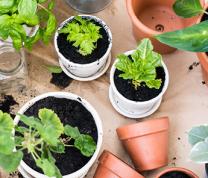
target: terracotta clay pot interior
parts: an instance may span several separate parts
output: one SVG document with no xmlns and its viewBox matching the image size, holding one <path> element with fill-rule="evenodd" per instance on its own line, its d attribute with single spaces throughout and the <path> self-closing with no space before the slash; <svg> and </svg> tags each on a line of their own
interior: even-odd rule
<svg viewBox="0 0 208 178">
<path fill-rule="evenodd" d="M 128 165 L 117 157 L 111 153 L 105 150 L 101 155 L 99 159 L 99 164 L 95 174 L 93 178 L 145 178 L 141 175 Z"/>
<path fill-rule="evenodd" d="M 139 171 L 146 171 L 151 170 L 165 166 L 168 162 L 168 135 L 169 121 L 168 117 L 162 117 L 162 118 L 147 120 L 149 121 L 140 122 L 122 127 L 121 127 L 117 129 L 117 133 L 119 138 L 122 142 L 126 150 L 134 164 L 135 168 Z"/>
</svg>

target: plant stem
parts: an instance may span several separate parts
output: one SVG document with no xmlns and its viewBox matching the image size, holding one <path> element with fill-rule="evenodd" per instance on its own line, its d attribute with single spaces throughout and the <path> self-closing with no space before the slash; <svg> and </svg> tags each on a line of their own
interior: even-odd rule
<svg viewBox="0 0 208 178">
<path fill-rule="evenodd" d="M 207 15 L 208 15 L 208 12 L 204 10 L 203 12 Z"/>
<path fill-rule="evenodd" d="M 64 146 L 69 147 L 74 147 L 74 145 L 70 145 L 64 144 Z"/>
<path fill-rule="evenodd" d="M 42 5 L 40 4 L 38 4 L 39 7 L 43 9 L 47 12 L 50 13 L 50 11 Z"/>
</svg>

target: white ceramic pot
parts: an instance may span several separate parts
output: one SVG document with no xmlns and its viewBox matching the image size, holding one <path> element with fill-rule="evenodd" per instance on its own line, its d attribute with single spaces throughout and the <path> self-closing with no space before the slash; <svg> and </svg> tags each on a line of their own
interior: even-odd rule
<svg viewBox="0 0 208 178">
<path fill-rule="evenodd" d="M 101 148 L 103 136 L 103 132 L 101 119 L 96 111 L 87 101 L 76 95 L 71 93 L 61 92 L 50 92 L 38 96 L 34 98 L 28 102 L 20 109 L 18 113 L 21 114 L 22 114 L 30 107 L 35 103 L 40 100 L 45 98 L 51 96 L 59 98 L 64 98 L 78 101 L 80 103 L 91 113 L 95 121 L 97 127 L 98 135 L 97 147 L 95 152 L 93 156 L 91 158 L 86 165 L 79 170 L 73 173 L 68 175 L 64 175 L 63 178 L 82 178 L 86 175 L 90 168 L 96 160 L 97 157 Z M 33 177 L 38 178 L 48 178 L 48 177 L 34 170 L 30 167 L 22 160 L 20 164 L 20 167 L 22 167 L 24 171 Z M 19 120 L 19 116 L 16 116 L 14 120 L 15 124 L 18 124 Z M 18 170 L 21 172 L 22 169 Z"/>
<path fill-rule="evenodd" d="M 111 51 L 112 45 L 112 34 L 109 28 L 105 23 L 105 22 L 98 18 L 94 16 L 88 15 L 81 15 L 79 16 L 85 17 L 89 17 L 100 23 L 103 26 L 107 33 L 109 38 L 109 45 L 107 50 L 105 54 L 99 59 L 94 62 L 86 64 L 81 64 L 75 63 L 64 57 L 59 50 L 57 42 L 57 39 L 59 34 L 59 30 L 63 28 L 64 25 L 71 21 L 74 17 L 75 16 L 72 16 L 60 24 L 60 25 L 58 29 L 55 34 L 54 42 L 56 51 L 58 55 L 58 56 L 62 63 L 66 68 L 69 72 L 79 77 L 87 77 L 91 76 L 100 70 L 106 62 Z"/>
<path fill-rule="evenodd" d="M 160 94 L 156 97 L 150 100 L 141 102 L 139 101 L 133 101 L 126 98 L 121 94 L 120 94 L 115 85 L 114 80 L 114 75 L 116 68 L 115 66 L 118 60 L 119 59 L 116 59 L 111 69 L 110 76 L 110 85 L 112 92 L 112 97 L 117 106 L 116 110 L 127 117 L 134 118 L 140 118 L 145 117 L 153 113 L 152 110 L 156 111 L 156 110 L 159 106 L 163 96 L 168 87 L 169 81 L 169 74 L 166 66 L 163 61 L 162 64 L 165 72 L 165 82 L 162 90 Z M 130 55 L 135 51 L 133 50 L 125 53 L 126 56 Z M 119 111 L 118 109 L 119 107 Z"/>
</svg>

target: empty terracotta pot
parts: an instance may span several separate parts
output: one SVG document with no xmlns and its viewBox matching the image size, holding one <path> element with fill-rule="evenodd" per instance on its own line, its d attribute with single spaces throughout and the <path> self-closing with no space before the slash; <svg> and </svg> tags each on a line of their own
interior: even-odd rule
<svg viewBox="0 0 208 178">
<path fill-rule="evenodd" d="M 111 153 L 105 150 L 102 154 L 99 159 L 99 164 L 95 174 L 93 178 L 145 178 L 137 172 L 128 165 Z"/>
<path fill-rule="evenodd" d="M 144 171 L 151 170 L 167 165 L 168 161 L 168 135 L 169 121 L 168 117 L 161 117 L 163 118 L 149 120 L 144 122 L 140 122 L 135 124 L 125 126 L 117 129 L 117 133 L 119 138 L 122 142 L 125 148 L 133 162 L 135 167 L 138 171 Z"/>
<path fill-rule="evenodd" d="M 202 71 L 203 79 L 207 85 L 208 87 L 208 57 L 206 53 L 197 53 L 198 59 L 200 60 Z"/>
<path fill-rule="evenodd" d="M 136 39 L 137 40 L 141 40 L 143 38 L 150 38 L 154 46 L 154 49 L 158 52 L 162 54 L 173 52 L 175 49 L 161 43 L 154 38 L 152 37 L 155 35 L 171 31 L 178 30 L 196 23 L 198 18 L 199 17 L 189 18 L 190 19 L 181 18 L 175 14 L 175 13 L 172 8 L 173 4 L 174 4 L 175 0 L 126 0 L 128 13 L 132 21 L 133 27 L 133 33 Z"/>
<path fill-rule="evenodd" d="M 199 178 L 196 174 L 189 170 L 184 168 L 175 167 L 173 168 L 168 168 L 163 171 L 156 176 L 155 178 L 162 178 L 160 177 L 170 172 L 176 172 L 174 171 L 178 172 L 181 172 L 186 174 L 192 178 Z"/>
</svg>

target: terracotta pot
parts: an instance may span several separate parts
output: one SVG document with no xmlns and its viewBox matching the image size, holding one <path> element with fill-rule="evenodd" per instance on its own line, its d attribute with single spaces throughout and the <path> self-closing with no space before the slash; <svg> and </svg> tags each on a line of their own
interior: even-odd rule
<svg viewBox="0 0 208 178">
<path fill-rule="evenodd" d="M 124 146 L 132 160 L 136 169 L 139 171 L 144 171 L 151 170 L 167 165 L 168 161 L 168 135 L 169 121 L 168 117 L 161 117 L 163 118 L 149 120 L 144 122 L 140 122 L 135 124 L 125 126 L 117 129 L 117 133 L 119 138 L 122 142 Z"/>
<path fill-rule="evenodd" d="M 178 171 L 178 172 L 182 172 L 186 174 L 192 178 L 199 178 L 196 174 L 189 170 L 184 168 L 174 167 L 175 168 L 170 168 L 166 169 L 157 175 L 155 178 L 159 178 L 163 175 L 169 172 Z"/>
<path fill-rule="evenodd" d="M 187 19 L 178 17 L 174 12 L 172 8 L 173 4 L 174 4 L 175 0 L 126 0 L 128 13 L 132 21 L 133 27 L 133 33 L 136 39 L 136 40 L 140 40 L 143 38 L 150 38 L 154 46 L 155 50 L 162 54 L 169 53 L 173 52 L 175 49 L 166 45 L 163 44 L 156 40 L 153 36 L 161 33 L 171 31 L 178 30 L 196 23 L 198 18 L 198 17 L 191 18 Z"/>
<path fill-rule="evenodd" d="M 206 53 L 197 53 L 198 59 L 200 60 L 202 71 L 203 79 L 206 83 L 208 87 L 208 57 Z"/>
<path fill-rule="evenodd" d="M 137 172 L 128 165 L 111 153 L 105 150 L 102 154 L 99 159 L 99 164 L 95 174 L 93 178 L 145 178 Z"/>
</svg>

